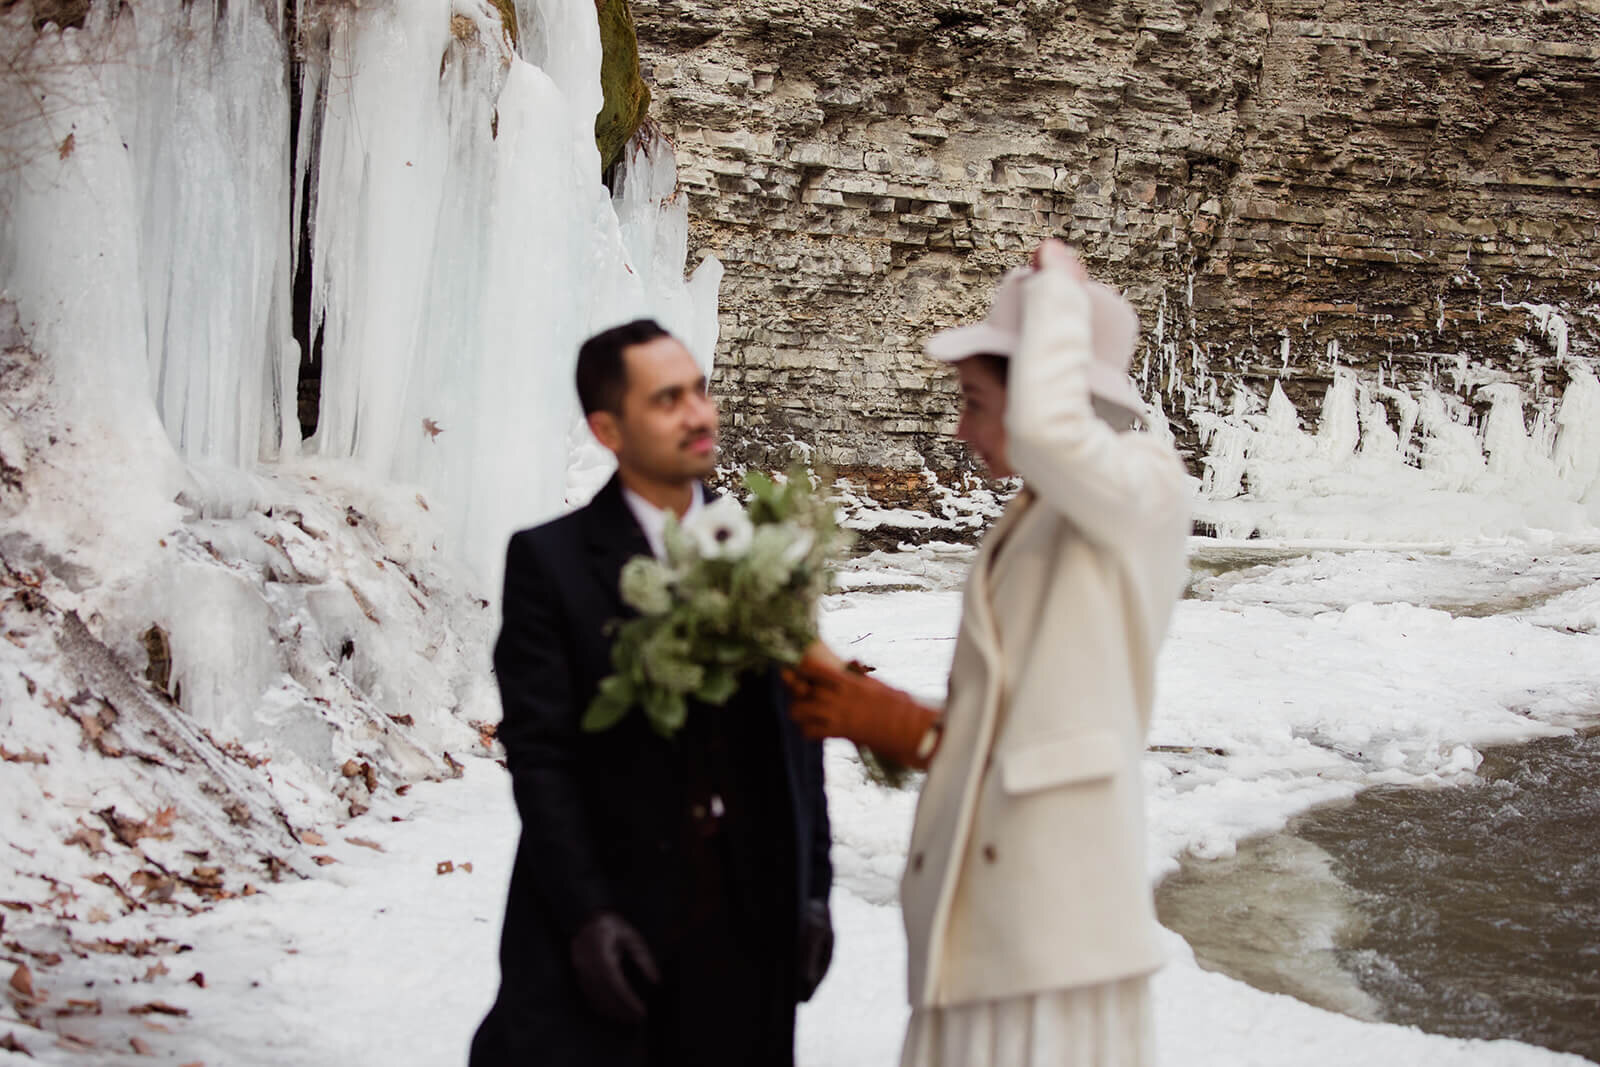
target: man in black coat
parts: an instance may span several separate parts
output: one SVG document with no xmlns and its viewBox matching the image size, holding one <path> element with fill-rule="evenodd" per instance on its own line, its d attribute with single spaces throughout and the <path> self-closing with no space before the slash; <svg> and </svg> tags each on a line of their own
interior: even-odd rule
<svg viewBox="0 0 1600 1067">
<path fill-rule="evenodd" d="M 704 377 L 687 349 L 647 319 L 598 334 L 579 351 L 579 396 L 592 432 L 618 457 L 619 471 L 589 505 L 560 519 L 516 534 L 508 547 L 501 633 L 493 655 L 504 713 L 500 729 L 522 826 L 501 939 L 501 989 L 472 1041 L 471 1067 L 788 1067 L 792 1065 L 795 1004 L 816 989 L 831 957 L 829 832 L 819 744 L 804 739 L 787 715 L 787 695 L 774 670 L 749 677 L 725 707 L 692 706 L 686 727 L 670 740 L 655 734 L 637 708 L 607 732 L 585 733 L 579 721 L 611 663 L 608 624 L 630 614 L 618 591 L 621 566 L 636 554 L 661 553 L 665 515 L 686 516 L 704 505 L 703 477 L 714 467 L 717 413 Z"/>
</svg>

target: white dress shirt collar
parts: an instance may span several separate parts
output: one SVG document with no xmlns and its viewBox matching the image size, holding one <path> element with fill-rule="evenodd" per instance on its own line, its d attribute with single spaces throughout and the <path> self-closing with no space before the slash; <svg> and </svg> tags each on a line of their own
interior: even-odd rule
<svg viewBox="0 0 1600 1067">
<path fill-rule="evenodd" d="M 622 490 L 625 501 L 641 528 L 655 558 L 662 561 L 666 560 L 665 530 L 666 520 L 669 512 L 654 505 L 640 495 L 624 486 Z M 704 508 L 704 488 L 697 482 L 694 486 L 690 505 L 680 522 L 686 521 Z"/>
</svg>

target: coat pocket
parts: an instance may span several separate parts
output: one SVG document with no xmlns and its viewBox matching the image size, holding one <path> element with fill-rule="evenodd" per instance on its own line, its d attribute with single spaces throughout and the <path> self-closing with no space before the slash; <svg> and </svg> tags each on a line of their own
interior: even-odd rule
<svg viewBox="0 0 1600 1067">
<path fill-rule="evenodd" d="M 1050 737 L 999 753 L 997 759 L 1002 787 L 1005 793 L 1015 795 L 1061 786 L 1112 777 L 1126 761 L 1123 746 L 1117 734 L 1110 730 L 1094 730 Z"/>
</svg>

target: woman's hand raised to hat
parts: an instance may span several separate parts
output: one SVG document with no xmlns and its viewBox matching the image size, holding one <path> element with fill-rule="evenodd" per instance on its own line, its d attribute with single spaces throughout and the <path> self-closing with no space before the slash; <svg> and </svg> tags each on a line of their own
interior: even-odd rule
<svg viewBox="0 0 1600 1067">
<path fill-rule="evenodd" d="M 1088 281 L 1088 272 L 1074 250 L 1058 239 L 1050 238 L 1043 241 L 1034 251 L 1030 259 L 1031 266 L 1036 269 L 1064 269 L 1076 281 L 1081 283 Z"/>
</svg>

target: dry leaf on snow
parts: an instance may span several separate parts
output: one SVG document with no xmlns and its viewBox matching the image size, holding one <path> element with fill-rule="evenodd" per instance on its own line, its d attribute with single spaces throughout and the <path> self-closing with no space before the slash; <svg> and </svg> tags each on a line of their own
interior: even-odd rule
<svg viewBox="0 0 1600 1067">
<path fill-rule="evenodd" d="M 62 841 L 64 845 L 82 845 L 91 855 L 110 854 L 104 845 L 105 830 L 90 828 L 80 822 L 79 828 Z"/>
<path fill-rule="evenodd" d="M 56 1016 L 97 1015 L 102 1014 L 102 1005 L 98 999 L 77 999 L 69 998 L 66 1003 L 66 1007 L 56 1010 Z"/>
<path fill-rule="evenodd" d="M 10 987 L 16 994 L 29 1000 L 39 1000 L 34 987 L 31 972 L 26 963 L 19 963 L 11 976 L 9 983 Z"/>
</svg>

